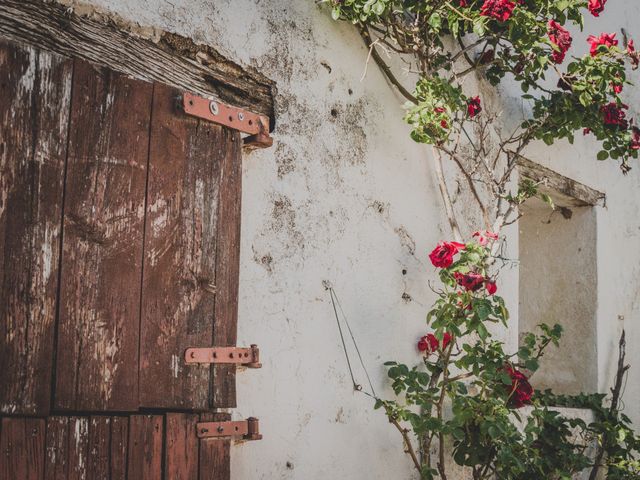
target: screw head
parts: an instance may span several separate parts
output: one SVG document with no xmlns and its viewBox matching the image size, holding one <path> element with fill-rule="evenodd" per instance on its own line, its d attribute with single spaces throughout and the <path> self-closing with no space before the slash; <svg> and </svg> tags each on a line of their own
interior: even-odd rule
<svg viewBox="0 0 640 480">
<path fill-rule="evenodd" d="M 238 118 L 241 122 L 242 121 L 244 120 L 244 113 L 242 112 L 238 112 Z"/>
<path fill-rule="evenodd" d="M 218 103 L 212 100 L 211 100 L 209 104 L 209 109 L 212 115 L 218 115 L 219 111 Z"/>
</svg>

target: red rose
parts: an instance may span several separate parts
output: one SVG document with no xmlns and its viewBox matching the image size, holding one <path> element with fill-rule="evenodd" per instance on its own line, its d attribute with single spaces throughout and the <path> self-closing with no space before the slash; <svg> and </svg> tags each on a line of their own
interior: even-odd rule
<svg viewBox="0 0 640 480">
<path fill-rule="evenodd" d="M 508 20 L 511 16 L 516 4 L 509 0 L 486 0 L 482 6 L 480 15 L 493 17 L 499 21 L 504 22 Z"/>
<path fill-rule="evenodd" d="M 619 94 L 622 92 L 623 88 L 623 84 L 620 79 L 620 75 L 618 73 L 616 76 L 616 80 L 612 82 L 611 82 L 610 86 L 611 86 L 614 93 Z"/>
<path fill-rule="evenodd" d="M 468 5 L 467 0 L 459 0 L 459 6 L 462 7 L 467 7 Z"/>
<path fill-rule="evenodd" d="M 469 117 L 472 118 L 474 117 L 482 111 L 480 96 L 476 96 L 476 97 L 469 99 L 468 103 L 467 104 L 467 109 Z"/>
<path fill-rule="evenodd" d="M 590 53 L 592 57 L 596 56 L 598 53 L 598 48 L 600 45 L 604 45 L 610 48 L 618 45 L 618 41 L 615 37 L 615 33 L 611 34 L 603 33 L 598 37 L 591 35 L 588 37 L 587 41 L 591 44 Z"/>
<path fill-rule="evenodd" d="M 446 120 L 441 120 L 440 124 L 443 129 L 447 129 L 448 128 L 448 124 Z"/>
<path fill-rule="evenodd" d="M 446 110 L 442 107 L 437 107 L 433 110 L 437 113 L 442 113 Z"/>
<path fill-rule="evenodd" d="M 486 246 L 489 242 L 490 239 L 494 241 L 498 239 L 498 235 L 490 231 L 486 230 L 484 231 L 477 231 L 472 234 L 472 237 L 477 238 L 478 244 L 482 246 Z"/>
<path fill-rule="evenodd" d="M 522 373 L 508 365 L 504 369 L 510 377 L 512 381 L 508 391 L 509 395 L 509 405 L 515 408 L 520 408 L 525 405 L 530 404 L 534 391 L 526 376 Z"/>
<path fill-rule="evenodd" d="M 448 268 L 453 262 L 453 256 L 459 252 L 460 250 L 465 248 L 464 244 L 456 242 L 442 242 L 436 246 L 436 247 L 429 255 L 430 260 L 435 267 L 442 268 Z"/>
<path fill-rule="evenodd" d="M 591 13 L 596 17 L 598 17 L 600 13 L 604 10 L 604 5 L 605 7 L 606 0 L 589 0 L 588 8 Z"/>
<path fill-rule="evenodd" d="M 585 136 L 590 133 L 591 133 L 591 129 L 589 128 L 584 128 L 583 131 L 583 135 L 585 135 Z"/>
<path fill-rule="evenodd" d="M 434 334 L 430 333 L 422 337 L 421 337 L 417 344 L 419 351 L 424 352 L 432 353 L 438 350 L 440 343 Z M 453 337 L 446 331 L 443 336 L 442 345 L 443 351 L 451 341 Z"/>
<path fill-rule="evenodd" d="M 632 126 L 632 138 L 630 146 L 632 150 L 640 150 L 640 129 L 634 126 L 633 128 Z"/>
<path fill-rule="evenodd" d="M 486 280 L 485 283 L 485 287 L 489 295 L 494 295 L 497 291 L 497 286 L 494 280 Z"/>
<path fill-rule="evenodd" d="M 485 280 L 484 276 L 473 272 L 463 274 L 459 272 L 455 272 L 454 277 L 458 284 L 459 285 L 468 291 L 476 291 L 481 288 Z"/>
<path fill-rule="evenodd" d="M 548 24 L 548 34 L 550 41 L 560 50 L 554 50 L 552 54 L 552 58 L 555 63 L 559 64 L 563 62 L 566 53 L 571 46 L 572 42 L 572 38 L 569 32 L 561 25 L 553 20 L 550 20 Z"/>
<path fill-rule="evenodd" d="M 627 52 L 630 57 L 631 62 L 633 70 L 637 69 L 640 63 L 640 52 L 637 52 L 635 49 L 633 40 L 629 40 L 627 46 Z"/>
<path fill-rule="evenodd" d="M 626 129 L 628 126 L 628 121 L 625 119 L 626 115 L 623 109 L 628 109 L 628 105 L 622 104 L 619 108 L 616 102 L 612 102 L 602 106 L 600 110 L 604 118 L 603 119 L 604 124 L 624 128 Z"/>
</svg>

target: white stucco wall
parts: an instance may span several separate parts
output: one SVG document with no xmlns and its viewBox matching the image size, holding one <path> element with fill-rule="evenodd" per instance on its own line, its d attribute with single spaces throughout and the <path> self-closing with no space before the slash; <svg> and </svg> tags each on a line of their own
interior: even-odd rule
<svg viewBox="0 0 640 480">
<path fill-rule="evenodd" d="M 367 397 L 352 390 L 329 297 L 322 284 L 325 279 L 335 286 L 379 394 L 387 386 L 382 361 L 394 359 L 411 363 L 417 358 L 414 342 L 423 331 L 425 314 L 434 298 L 426 282 L 437 280 L 426 256 L 430 249 L 449 234 L 432 174 L 429 149 L 412 143 L 402 119 L 402 99 L 392 92 L 375 66 L 370 64 L 366 79 L 360 82 L 367 54 L 358 35 L 348 24 L 337 24 L 311 0 L 90 0 L 95 5 L 116 13 L 133 22 L 175 32 L 213 46 L 237 62 L 254 66 L 278 83 L 275 147 L 245 156 L 238 344 L 259 343 L 264 367 L 238 374 L 238 405 L 234 417 L 259 416 L 265 439 L 232 448 L 233 479 L 409 479 L 413 474 L 396 433 Z M 581 139 L 576 146 L 562 145 L 551 149 L 533 146 L 526 155 L 607 194 L 607 208 L 597 209 L 597 247 L 599 388 L 605 390 L 610 383 L 619 332 L 624 325 L 628 332 L 630 360 L 635 366 L 626 389 L 627 411 L 640 422 L 640 405 L 633 400 L 640 395 L 640 293 L 640 165 L 624 178 L 613 163 L 596 163 L 593 145 Z M 640 29 L 632 24 L 640 12 L 635 0 L 610 0 L 596 30 L 616 31 L 622 24 L 640 40 Z M 517 322 L 518 271 L 504 272 L 500 287 Z M 516 233 L 510 241 L 510 252 L 518 252 Z M 514 342 L 518 326 L 506 336 Z"/>
</svg>

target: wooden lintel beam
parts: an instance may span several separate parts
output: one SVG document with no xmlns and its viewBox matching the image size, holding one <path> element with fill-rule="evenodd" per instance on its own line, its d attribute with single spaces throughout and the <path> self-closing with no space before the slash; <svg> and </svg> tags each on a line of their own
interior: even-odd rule
<svg viewBox="0 0 640 480">
<path fill-rule="evenodd" d="M 605 194 L 581 183 L 560 174 L 550 169 L 523 157 L 519 157 L 517 163 L 520 176 L 528 178 L 536 182 L 540 182 L 540 191 L 550 195 L 555 201 L 559 200 L 562 206 L 594 206 L 603 205 L 606 198 Z"/>
<path fill-rule="evenodd" d="M 163 33 L 158 43 L 132 35 L 126 31 L 117 29 L 112 23 L 78 15 L 56 3 L 45 3 L 40 0 L 3 0 L 0 4 L 0 37 L 34 46 L 66 56 L 79 58 L 141 80 L 160 83 L 209 97 L 214 97 L 223 102 L 269 117 L 272 130 L 275 123 L 273 101 L 275 87 L 272 81 L 256 72 L 242 67 L 218 54 L 212 47 L 196 45 L 190 40 L 170 33 Z"/>
</svg>

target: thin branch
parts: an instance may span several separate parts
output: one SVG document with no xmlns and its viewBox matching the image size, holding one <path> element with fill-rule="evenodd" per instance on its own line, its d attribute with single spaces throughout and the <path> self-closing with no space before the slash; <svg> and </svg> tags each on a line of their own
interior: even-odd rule
<svg viewBox="0 0 640 480">
<path fill-rule="evenodd" d="M 406 448 L 407 453 L 409 454 L 413 462 L 416 469 L 420 472 L 421 470 L 421 465 L 408 435 L 409 431 L 400 425 L 397 419 L 389 417 L 389 421 L 396 427 L 401 434 L 403 438 Z"/>
<path fill-rule="evenodd" d="M 611 390 L 612 394 L 612 400 L 609 409 L 610 416 L 617 417 L 620 408 L 618 408 L 625 377 L 631 365 L 625 365 L 626 347 L 625 332 L 623 329 L 619 343 L 619 352 L 616 376 L 614 386 Z M 593 467 L 588 480 L 596 480 L 605 454 L 606 445 L 611 441 L 605 433 L 598 447 Z"/>
<path fill-rule="evenodd" d="M 392 72 L 391 69 L 384 61 L 377 50 L 369 32 L 366 27 L 360 25 L 360 33 L 366 46 L 369 50 L 369 55 L 371 56 L 387 78 L 398 90 L 405 98 L 415 104 L 419 104 L 417 98 L 410 93 L 395 76 Z"/>
<path fill-rule="evenodd" d="M 433 146 L 435 172 L 444 206 L 447 217 L 455 240 L 461 243 L 463 240 L 453 207 L 444 175 L 441 156 L 438 148 Z"/>
<path fill-rule="evenodd" d="M 489 214 L 487 209 L 481 199 L 474 183 L 474 181 L 470 174 L 467 172 L 458 156 L 449 151 L 444 148 L 442 148 L 454 161 L 464 176 L 475 199 L 481 211 L 486 230 L 491 228 L 491 222 L 489 218 Z"/>
</svg>

